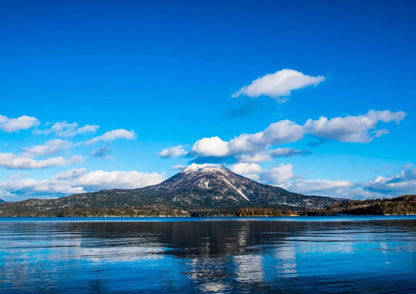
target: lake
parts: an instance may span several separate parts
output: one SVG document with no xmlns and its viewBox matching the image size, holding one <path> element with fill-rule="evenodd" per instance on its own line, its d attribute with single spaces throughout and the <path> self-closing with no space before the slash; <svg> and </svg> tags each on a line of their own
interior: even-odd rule
<svg viewBox="0 0 416 294">
<path fill-rule="evenodd" d="M 309 217 L 265 218 L 41 218 L 0 218 L 0 293 L 133 293 L 280 293 L 405 293 L 416 292 L 416 217 L 412 216 L 393 217 Z"/>
</svg>

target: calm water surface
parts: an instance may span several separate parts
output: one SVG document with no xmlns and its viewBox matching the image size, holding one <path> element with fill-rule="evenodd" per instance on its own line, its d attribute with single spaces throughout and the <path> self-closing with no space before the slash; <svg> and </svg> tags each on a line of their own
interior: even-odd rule
<svg viewBox="0 0 416 294">
<path fill-rule="evenodd" d="M 0 219 L 0 293 L 108 293 L 112 292 L 123 293 L 170 293 L 174 292 L 189 293 L 280 293 L 416 293 L 416 217 L 299 217 L 295 218 L 255 218 L 251 219 L 233 218 L 197 218 L 95 219 L 73 219 L 57 218 L 35 219 Z"/>
</svg>

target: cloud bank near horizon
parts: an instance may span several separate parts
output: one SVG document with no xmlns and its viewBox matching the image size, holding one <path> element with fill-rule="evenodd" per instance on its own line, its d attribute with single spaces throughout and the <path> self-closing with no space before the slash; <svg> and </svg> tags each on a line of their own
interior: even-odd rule
<svg viewBox="0 0 416 294">
<path fill-rule="evenodd" d="M 0 197 L 11 200 L 17 197 L 23 193 L 28 196 L 35 197 L 49 198 L 65 196 L 71 194 L 90 192 L 105 189 L 133 189 L 156 184 L 162 182 L 165 178 L 164 174 L 152 173 L 145 173 L 134 170 L 130 171 L 107 171 L 101 170 L 89 171 L 85 168 L 73 169 L 63 172 L 57 174 L 48 179 L 38 180 L 31 178 L 23 178 L 17 174 L 4 181 L 0 181 Z"/>
</svg>

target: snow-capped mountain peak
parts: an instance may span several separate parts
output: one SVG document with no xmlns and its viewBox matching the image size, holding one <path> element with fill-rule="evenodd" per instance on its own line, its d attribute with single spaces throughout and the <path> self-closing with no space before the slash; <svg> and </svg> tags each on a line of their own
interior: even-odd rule
<svg viewBox="0 0 416 294">
<path fill-rule="evenodd" d="M 181 173 L 188 173 L 201 172 L 206 173 L 221 172 L 227 169 L 222 165 L 218 164 L 199 164 L 193 163 L 181 171 Z"/>
</svg>

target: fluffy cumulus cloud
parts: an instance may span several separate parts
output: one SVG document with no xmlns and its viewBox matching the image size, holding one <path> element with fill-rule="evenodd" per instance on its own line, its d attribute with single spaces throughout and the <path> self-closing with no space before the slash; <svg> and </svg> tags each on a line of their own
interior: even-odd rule
<svg viewBox="0 0 416 294">
<path fill-rule="evenodd" d="M 271 169 L 264 171 L 262 176 L 262 180 L 274 185 L 278 185 L 282 187 L 286 188 L 290 186 L 290 182 L 289 182 L 293 177 L 294 176 L 293 171 L 293 165 L 291 164 L 279 164 L 276 166 L 271 168 Z"/>
<path fill-rule="evenodd" d="M 316 195 L 340 198 L 361 199 L 391 197 L 407 194 L 416 194 L 416 168 L 411 164 L 404 166 L 398 174 L 385 177 L 379 176 L 372 180 L 367 182 L 353 182 L 342 179 L 337 180 L 319 179 L 306 179 L 304 175 L 295 175 L 293 164 L 280 164 L 264 168 L 256 163 L 238 163 L 230 166 L 232 171 L 257 181 L 284 188 L 290 191 L 310 195 Z"/>
<path fill-rule="evenodd" d="M 87 173 L 83 175 L 77 179 L 76 184 L 84 187 L 89 190 L 103 189 L 120 188 L 129 189 L 138 188 L 159 183 L 164 180 L 164 176 L 157 173 L 145 173 L 134 171 L 105 171 L 99 170 Z"/>
<path fill-rule="evenodd" d="M 184 156 L 188 154 L 188 153 L 189 152 L 185 151 L 184 146 L 180 145 L 177 146 L 163 149 L 159 154 L 160 157 L 165 158 L 171 158 Z"/>
<path fill-rule="evenodd" d="M 282 144 L 298 141 L 303 137 L 303 127 L 289 120 L 283 120 L 269 125 L 264 131 L 253 134 L 243 134 L 230 140 L 229 142 L 225 141 L 218 137 L 204 138 L 196 142 L 193 146 L 192 151 L 196 156 L 207 157 L 220 157 L 235 156 L 247 154 L 253 154 L 266 149 L 269 145 Z"/>
<path fill-rule="evenodd" d="M 394 122 L 398 123 L 405 118 L 406 113 L 401 111 L 396 112 L 392 112 L 388 110 L 382 111 L 370 110 L 366 115 L 338 117 L 330 119 L 325 117 L 321 117 L 317 120 L 308 119 L 304 125 L 300 125 L 290 120 L 283 120 L 270 124 L 267 128 L 260 132 L 252 134 L 245 133 L 226 141 L 216 136 L 202 139 L 196 141 L 192 148 L 191 154 L 199 158 L 209 157 L 226 158 L 231 157 L 240 162 L 263 162 L 271 160 L 277 157 L 291 156 L 296 155 L 309 154 L 309 150 L 302 150 L 286 147 L 271 149 L 272 147 L 300 141 L 307 133 L 321 140 L 335 140 L 341 142 L 367 143 L 384 134 L 389 132 L 384 129 L 376 129 L 377 124 L 381 122 L 387 123 Z"/>
<path fill-rule="evenodd" d="M 63 181 L 75 180 L 88 173 L 87 169 L 85 168 L 80 168 L 78 169 L 73 169 L 59 173 L 53 176 L 52 179 L 52 180 Z"/>
<path fill-rule="evenodd" d="M 26 115 L 18 117 L 19 118 L 9 118 L 5 116 L 1 115 L 0 116 L 0 130 L 7 132 L 13 132 L 22 130 L 26 130 L 37 126 L 39 125 L 39 121 L 34 117 L 26 116 Z"/>
<path fill-rule="evenodd" d="M 206 138 L 201 139 L 196 142 L 195 143 L 192 148 L 192 153 L 198 156 L 203 157 L 224 157 L 229 155 L 229 149 L 228 147 L 229 143 L 223 140 L 217 136 L 214 137 Z"/>
<path fill-rule="evenodd" d="M 294 142 L 299 141 L 303 136 L 303 127 L 289 120 L 284 120 L 277 122 L 270 125 L 261 133 L 255 134 L 253 139 L 256 140 L 256 139 L 265 144 L 282 144 Z M 257 134 L 259 138 L 255 138 Z"/>
<path fill-rule="evenodd" d="M 276 166 L 256 172 L 258 176 L 259 181 L 282 187 L 290 191 L 304 194 L 353 199 L 365 199 L 374 198 L 393 197 L 405 194 L 414 194 L 416 191 L 416 168 L 410 164 L 406 166 L 396 175 L 385 177 L 380 176 L 369 182 L 353 182 L 341 179 L 337 180 L 319 179 L 307 179 L 302 175 L 295 176 L 293 164 L 281 164 Z"/>
<path fill-rule="evenodd" d="M 250 154 L 250 153 L 246 154 L 242 154 L 236 157 L 239 162 L 246 163 L 259 163 L 273 160 L 273 159 L 281 157 L 287 157 L 299 155 L 305 155 L 310 154 L 310 150 L 302 150 L 294 148 L 286 147 L 282 147 L 284 148 L 280 148 L 269 150 L 264 151 L 257 153 Z"/>
<path fill-rule="evenodd" d="M 129 189 L 142 187 L 159 183 L 164 180 L 164 176 L 157 173 L 143 173 L 135 171 L 103 171 L 101 170 L 88 172 L 84 167 L 80 169 L 74 169 L 60 173 L 48 179 L 43 180 L 27 179 L 22 179 L 18 176 L 12 177 L 8 180 L 0 182 L 0 196 L 5 198 L 10 197 L 10 200 L 19 195 L 24 193 L 26 197 L 33 196 L 62 196 L 70 194 L 94 191 L 102 189 L 123 188 Z"/>
<path fill-rule="evenodd" d="M 238 157 L 238 161 L 242 163 L 260 163 L 272 160 L 273 159 L 268 152 L 258 152 L 260 153 L 248 154 L 243 154 L 239 156 Z"/>
<path fill-rule="evenodd" d="M 378 176 L 371 181 L 362 184 L 363 188 L 369 191 L 374 192 L 385 194 L 385 193 L 389 194 L 393 193 L 398 195 L 405 194 L 416 194 L 416 168 L 410 164 L 402 168 L 402 169 L 398 174 L 387 177 Z"/>
<path fill-rule="evenodd" d="M 296 176 L 294 172 L 294 166 L 291 164 L 278 164 L 278 165 L 263 169 L 260 167 L 250 175 L 250 178 L 255 179 L 268 184 L 281 187 L 293 192 L 302 193 L 304 194 L 325 196 L 343 198 L 366 198 L 375 197 L 375 195 L 364 192 L 358 184 L 343 180 L 312 179 L 312 180 L 305 179 L 303 175 Z"/>
<path fill-rule="evenodd" d="M 264 131 L 253 134 L 243 134 L 229 141 L 229 149 L 232 154 L 240 154 L 248 152 L 251 153 L 263 150 L 269 145 L 284 144 L 299 141 L 304 136 L 303 127 L 289 120 L 283 120 L 272 124 L 267 127 Z"/>
<path fill-rule="evenodd" d="M 107 132 L 100 136 L 95 137 L 87 141 L 86 144 L 89 145 L 95 144 L 99 142 L 106 142 L 113 141 L 117 139 L 123 139 L 132 140 L 136 138 L 136 135 L 133 129 L 129 131 L 124 129 L 117 129 L 115 130 L 107 131 Z"/>
<path fill-rule="evenodd" d="M 93 189 L 110 188 L 134 188 L 157 183 L 163 180 L 164 176 L 156 173 L 142 173 L 135 171 L 98 171 L 88 172 L 84 169 L 75 169 L 57 175 L 49 179 L 41 180 L 34 179 L 30 176 L 14 175 L 8 180 L 0 181 L 0 196 L 5 197 L 9 196 L 24 195 L 19 197 L 58 195 L 77 193 Z M 134 130 L 116 129 L 82 142 L 75 143 L 67 139 L 53 139 L 39 145 L 21 147 L 21 153 L 0 152 L 0 168 L 15 169 L 40 169 L 73 165 L 83 163 L 85 157 L 78 155 L 71 155 L 69 149 L 78 147 L 84 148 L 84 152 L 100 158 L 111 159 L 111 149 L 107 147 L 98 148 L 91 151 L 89 145 L 101 142 L 110 142 L 117 139 L 133 140 L 136 136 Z M 88 125 L 80 126 L 77 122 L 70 123 L 64 121 L 50 124 L 48 128 L 43 130 L 35 129 L 32 133 L 38 135 L 52 135 L 67 138 L 82 134 L 93 134 L 99 129 L 97 125 Z M 40 123 L 35 117 L 23 116 L 16 118 L 10 118 L 0 115 L 0 131 L 13 132 L 37 127 Z M 66 149 L 66 156 L 57 156 Z M 3 146 L 8 146 L 6 141 Z"/>
<path fill-rule="evenodd" d="M 352 187 L 352 185 L 349 181 L 344 181 L 314 180 L 305 180 L 301 177 L 296 177 L 294 173 L 294 166 L 291 164 L 280 164 L 266 168 L 263 168 L 256 163 L 238 163 L 231 166 L 230 169 L 234 172 L 255 180 L 272 185 L 281 187 L 296 192 L 309 194 L 313 194 L 319 192 L 323 193 L 326 195 L 330 195 L 334 196 L 340 194 L 334 194 L 338 188 Z"/>
<path fill-rule="evenodd" d="M 42 180 L 28 179 L 23 179 L 14 177 L 8 180 L 0 182 L 0 197 L 1 197 L 10 201 L 13 201 L 21 195 L 25 195 L 25 198 L 36 197 L 46 198 L 51 196 L 55 197 L 58 195 L 64 195 L 80 193 L 84 192 L 83 187 L 72 187 L 69 183 L 55 180 L 55 179 Z"/>
<path fill-rule="evenodd" d="M 291 69 L 284 69 L 274 73 L 265 75 L 254 80 L 251 84 L 242 87 L 239 91 L 236 92 L 231 96 L 236 97 L 243 95 L 255 98 L 263 95 L 273 97 L 273 98 L 286 97 L 290 95 L 291 91 L 307 87 L 312 85 L 316 86 L 326 79 L 322 76 L 312 76 L 306 75 L 298 71 Z M 280 102 L 284 102 L 284 100 L 280 100 Z"/>
<path fill-rule="evenodd" d="M 25 153 L 29 156 L 47 156 L 59 153 L 63 150 L 70 148 L 72 144 L 69 141 L 65 140 L 55 139 L 53 140 L 47 141 L 46 143 L 42 145 L 38 145 L 30 147 L 23 147 L 22 150 Z"/>
<path fill-rule="evenodd" d="M 59 166 L 65 166 L 69 165 L 76 164 L 83 162 L 83 156 L 75 155 L 68 158 L 65 158 L 61 156 L 57 157 L 53 157 L 41 160 L 37 160 L 25 154 L 21 154 L 17 155 L 12 153 L 0 153 L 0 167 L 5 167 L 11 169 L 32 169 L 45 168 Z"/>
<path fill-rule="evenodd" d="M 137 137 L 133 130 L 117 129 L 106 132 L 102 135 L 93 138 L 83 142 L 74 143 L 66 139 L 55 139 L 47 141 L 44 144 L 25 147 L 21 147 L 21 153 L 17 154 L 9 152 L 4 152 L 0 153 L 0 167 L 4 167 L 10 169 L 38 169 L 61 166 L 66 166 L 83 162 L 84 158 L 78 155 L 69 156 L 69 150 L 67 156 L 55 156 L 64 150 L 90 145 L 101 142 L 110 142 L 117 139 L 124 139 L 131 140 Z M 46 130 L 34 129 L 33 134 L 55 135 L 56 136 L 69 138 L 79 134 L 91 134 L 96 132 L 99 127 L 96 125 L 88 125 L 80 126 L 77 122 L 71 123 L 64 121 L 55 123 Z M 38 126 L 39 122 L 35 117 L 23 116 L 11 119 L 5 116 L 0 115 L 0 130 L 8 132 L 23 130 Z M 108 147 L 101 147 L 88 152 L 93 156 L 95 156 L 107 159 L 113 159 L 110 155 L 111 151 Z M 7 147 L 7 142 L 3 145 Z"/>
<path fill-rule="evenodd" d="M 230 168 L 233 172 L 244 176 L 255 180 L 258 180 L 260 177 L 259 172 L 260 174 L 263 170 L 261 166 L 256 163 L 239 163 L 232 165 Z"/>
<path fill-rule="evenodd" d="M 294 191 L 301 193 L 321 195 L 335 197 L 343 197 L 349 195 L 350 197 L 353 196 L 349 190 L 355 186 L 352 182 L 344 180 L 338 180 L 334 181 L 323 179 L 306 180 L 302 179 L 297 179 L 290 183 L 289 188 Z"/>
<path fill-rule="evenodd" d="M 341 198 L 361 199 L 376 198 L 382 196 L 378 191 L 368 191 L 363 188 L 364 183 L 355 183 L 350 181 L 344 180 L 312 179 L 307 179 L 302 175 L 295 175 L 294 170 L 294 166 L 291 164 L 280 164 L 264 168 L 256 163 L 238 163 L 230 166 L 231 171 L 257 181 L 286 189 L 292 192 L 300 193 L 310 195 L 317 195 Z"/>
<path fill-rule="evenodd" d="M 48 135 L 52 133 L 60 137 L 72 137 L 76 135 L 83 134 L 89 134 L 94 133 L 98 130 L 99 126 L 97 125 L 90 125 L 88 124 L 81 127 L 80 127 L 78 123 L 74 122 L 69 124 L 66 120 L 61 122 L 57 122 L 52 125 L 49 129 L 45 130 L 37 130 L 36 134 L 44 134 Z"/>
<path fill-rule="evenodd" d="M 37 145 L 30 147 L 21 147 L 22 153 L 18 154 L 10 153 L 0 153 L 0 167 L 4 167 L 10 169 L 37 169 L 61 166 L 65 166 L 82 163 L 84 160 L 83 156 L 77 155 L 70 156 L 66 158 L 62 156 L 48 157 L 49 156 L 57 154 L 63 150 L 71 148 L 73 144 L 67 140 L 53 139 L 41 145 Z M 37 158 L 41 156 L 41 159 Z"/>
<path fill-rule="evenodd" d="M 375 130 L 376 125 L 380 122 L 390 123 L 394 121 L 398 123 L 405 118 L 406 113 L 402 111 L 394 112 L 388 111 L 390 110 L 380 111 L 370 110 L 367 114 L 363 115 L 355 116 L 338 117 L 330 119 L 322 116 L 317 120 L 310 119 L 304 124 L 305 131 L 320 138 L 334 140 L 342 142 L 347 142 L 366 143 L 371 141 L 376 137 L 378 137 L 389 132 L 385 129 Z"/>
</svg>

